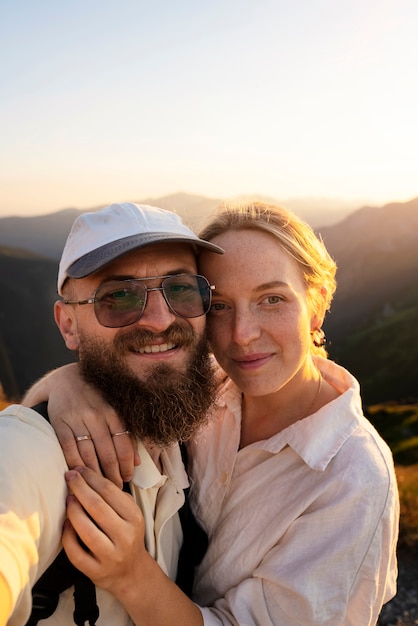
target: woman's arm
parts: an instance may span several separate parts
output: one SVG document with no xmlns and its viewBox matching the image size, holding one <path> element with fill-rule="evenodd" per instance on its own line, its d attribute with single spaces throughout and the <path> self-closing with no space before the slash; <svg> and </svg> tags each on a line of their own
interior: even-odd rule
<svg viewBox="0 0 418 626">
<path fill-rule="evenodd" d="M 134 622 L 149 626 L 196 626 L 203 626 L 203 619 L 200 610 L 163 572 L 156 562 L 145 549 L 143 520 L 140 510 L 129 495 L 121 491 L 113 484 L 101 476 L 86 468 L 78 468 L 66 474 L 67 483 L 72 495 L 68 496 L 67 509 L 68 519 L 64 528 L 63 544 L 72 563 L 86 574 L 96 585 L 109 591 L 122 603 Z M 80 545 L 78 537 L 84 542 L 87 550 Z"/>
<path fill-rule="evenodd" d="M 129 437 L 112 437 L 110 434 L 124 430 L 124 425 L 118 416 L 97 391 L 83 380 L 77 364 L 69 364 L 48 373 L 29 389 L 22 400 L 22 405 L 30 407 L 44 401 L 48 401 L 48 412 L 51 423 L 55 430 L 69 468 L 84 465 L 104 474 L 118 486 L 132 478 L 134 465 L 140 462 L 137 454 Z M 87 435 L 92 438 L 77 441 L 76 436 Z"/>
</svg>

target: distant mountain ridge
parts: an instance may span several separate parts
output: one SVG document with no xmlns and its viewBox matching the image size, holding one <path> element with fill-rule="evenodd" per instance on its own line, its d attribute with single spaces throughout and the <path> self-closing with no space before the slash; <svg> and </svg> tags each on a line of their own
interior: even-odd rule
<svg viewBox="0 0 418 626">
<path fill-rule="evenodd" d="M 418 281 L 418 198 L 405 203 L 391 203 L 380 208 L 374 207 L 363 207 L 335 225 L 318 229 L 330 253 L 338 264 L 338 287 L 334 302 L 339 311 L 340 325 L 345 316 L 343 306 L 350 320 L 356 320 L 360 316 L 366 315 L 370 306 L 371 294 L 375 303 L 379 303 L 382 310 L 386 307 L 395 307 L 395 297 L 399 292 L 414 286 Z M 356 314 L 349 310 L 353 308 L 352 296 L 355 292 L 357 299 L 355 306 Z"/>
<path fill-rule="evenodd" d="M 100 210 L 100 206 L 84 209 L 68 208 L 48 214 L 30 217 L 10 217 L 0 218 L 0 246 L 5 245 L 23 248 L 53 259 L 59 260 L 67 236 L 76 217 L 83 212 Z M 220 203 L 221 198 L 211 198 L 181 192 L 158 198 L 148 198 L 133 201 L 139 204 L 150 204 L 164 209 L 176 211 L 191 228 L 198 232 Z M 291 210 L 293 202 L 298 214 L 314 226 L 335 222 L 349 212 L 347 206 L 341 203 L 332 212 L 330 208 L 330 201 L 324 201 L 326 208 L 321 208 L 319 199 L 315 201 L 315 205 L 311 206 L 308 199 L 294 199 L 285 205 Z M 271 198 L 262 198 L 266 201 L 276 204 L 281 204 L 278 200 Z M 237 196 L 237 199 L 247 199 L 250 197 Z"/>
<path fill-rule="evenodd" d="M 365 402 L 370 403 L 411 397 L 418 398 L 418 197 L 406 203 L 392 203 L 379 207 L 362 207 L 337 223 L 316 228 L 338 265 L 337 279 L 338 287 L 330 314 L 326 317 L 325 328 L 329 341 L 330 356 L 353 372 L 361 382 Z M 52 309 L 56 294 L 56 278 L 58 259 L 73 220 L 81 211 L 70 209 L 47 216 L 32 218 L 0 218 L 0 285 L 2 297 L 0 301 L 0 381 L 9 395 L 18 395 L 46 371 L 72 359 L 54 323 Z M 167 203 L 153 199 L 142 201 L 177 210 L 193 228 L 217 207 L 217 200 L 203 199 L 198 207 L 199 196 L 190 196 L 188 205 L 183 193 L 166 199 Z M 7 221 L 8 231 L 3 230 L 5 220 L 16 220 L 17 231 L 12 231 L 13 222 Z M 29 241 L 29 251 L 24 249 Z"/>
<path fill-rule="evenodd" d="M 64 245 L 67 236 L 75 219 L 82 212 L 75 209 L 65 209 L 55 213 L 31 217 L 12 217 L 0 218 L 0 246 L 8 246 L 12 247 L 23 248 L 49 258 L 54 259 L 59 259 L 61 255 Z"/>
</svg>

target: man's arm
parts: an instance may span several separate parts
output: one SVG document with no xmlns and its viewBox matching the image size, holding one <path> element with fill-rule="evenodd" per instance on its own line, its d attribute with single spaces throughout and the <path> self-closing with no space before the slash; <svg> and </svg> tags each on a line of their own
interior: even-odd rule
<svg viewBox="0 0 418 626">
<path fill-rule="evenodd" d="M 1 596 L 2 618 L 5 611 L 13 613 L 13 623 L 26 623 L 31 607 L 31 590 L 36 580 L 46 569 L 61 549 L 61 537 L 67 491 L 64 474 L 67 469 L 61 449 L 49 424 L 38 414 L 22 406 L 12 405 L 0 413 L 0 571 L 2 579 Z"/>
<path fill-rule="evenodd" d="M 11 612 L 12 604 L 12 597 L 10 589 L 6 581 L 0 571 L 0 626 L 6 626 L 9 617 Z"/>
</svg>

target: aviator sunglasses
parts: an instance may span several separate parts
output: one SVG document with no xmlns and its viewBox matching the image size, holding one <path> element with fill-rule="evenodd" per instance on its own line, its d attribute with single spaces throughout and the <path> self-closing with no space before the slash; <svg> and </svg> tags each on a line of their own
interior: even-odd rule
<svg viewBox="0 0 418 626">
<path fill-rule="evenodd" d="M 96 290 L 91 298 L 79 301 L 64 300 L 65 304 L 83 305 L 88 304 L 94 304 L 94 310 L 97 321 L 104 327 L 115 328 L 131 325 L 140 319 L 145 309 L 148 291 L 161 291 L 170 310 L 176 315 L 183 318 L 194 318 L 206 314 L 210 308 L 212 296 L 212 291 L 215 287 L 210 285 L 206 278 L 200 275 L 184 274 L 176 275 L 147 277 L 139 279 L 131 279 L 109 282 L 102 285 Z M 162 279 L 160 287 L 147 287 L 143 281 Z"/>
</svg>

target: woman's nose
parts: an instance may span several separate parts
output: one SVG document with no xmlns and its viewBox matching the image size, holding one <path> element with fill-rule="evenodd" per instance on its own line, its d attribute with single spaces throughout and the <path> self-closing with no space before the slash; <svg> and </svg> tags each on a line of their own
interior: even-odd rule
<svg viewBox="0 0 418 626">
<path fill-rule="evenodd" d="M 236 311 L 234 316 L 232 334 L 233 341 L 240 345 L 247 345 L 260 336 L 260 327 L 258 321 L 249 308 L 248 309 Z"/>
</svg>

